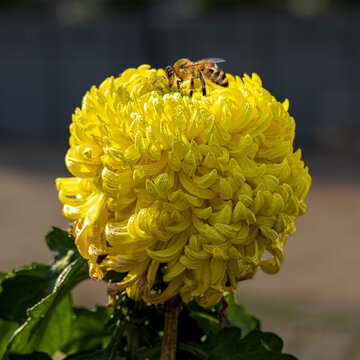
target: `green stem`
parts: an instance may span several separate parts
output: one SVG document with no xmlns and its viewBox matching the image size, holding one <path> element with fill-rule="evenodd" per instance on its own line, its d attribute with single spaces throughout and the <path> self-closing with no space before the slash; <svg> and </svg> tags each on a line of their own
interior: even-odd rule
<svg viewBox="0 0 360 360">
<path fill-rule="evenodd" d="M 132 312 L 134 316 L 129 324 L 126 333 L 127 331 L 127 346 L 128 350 L 132 355 L 133 356 L 137 351 L 139 347 L 139 340 L 137 328 L 140 328 L 143 324 L 143 318 L 139 318 L 139 314 L 140 314 L 144 311 L 145 307 L 145 303 L 142 301 L 136 301 L 132 310 Z"/>
<path fill-rule="evenodd" d="M 104 360 L 111 360 L 115 359 L 117 350 L 120 344 L 124 329 L 125 329 L 125 323 L 123 320 L 121 323 L 119 319 L 116 325 L 116 328 L 113 334 L 112 339 L 106 351 L 104 356 Z"/>
</svg>

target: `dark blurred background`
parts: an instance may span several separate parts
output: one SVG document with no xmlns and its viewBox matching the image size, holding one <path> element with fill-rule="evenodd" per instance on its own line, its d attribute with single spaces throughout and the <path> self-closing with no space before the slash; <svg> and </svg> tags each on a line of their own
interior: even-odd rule
<svg viewBox="0 0 360 360">
<path fill-rule="evenodd" d="M 259 74 L 265 87 L 280 101 L 289 98 L 290 112 L 297 122 L 295 148 L 302 147 L 304 162 L 309 166 L 313 184 L 307 199 L 309 211 L 297 221 L 298 232 L 290 238 L 285 250 L 286 258 L 280 273 L 273 277 L 259 272 L 253 280 L 240 283 L 238 297 L 250 312 L 262 319 L 263 329 L 276 332 L 285 340 L 285 350 L 304 360 L 323 359 L 331 360 L 360 359 L 360 288 L 359 284 L 360 182 L 360 5 L 358 1 L 322 0 L 169 0 L 0 0 L 0 225 L 2 237 L 0 243 L 0 272 L 35 261 L 50 261 L 51 255 L 44 244 L 44 235 L 53 225 L 66 227 L 54 183 L 56 177 L 69 175 L 64 165 L 64 156 L 68 146 L 68 130 L 74 109 L 80 105 L 84 93 L 93 85 L 98 85 L 107 77 L 144 63 L 157 67 L 163 67 L 184 56 L 194 60 L 209 57 L 219 57 L 227 60 L 221 67 L 227 72 L 240 75 L 255 72 Z M 89 306 L 106 302 L 104 283 L 89 282 L 75 291 L 74 303 Z"/>
<path fill-rule="evenodd" d="M 0 138 L 30 138 L 64 139 L 68 133 L 68 127 L 74 108 L 80 104 L 83 94 L 94 84 L 98 85 L 107 76 L 119 74 L 128 67 L 148 63 L 155 67 L 163 67 L 184 56 L 194 60 L 206 57 L 221 57 L 228 61 L 222 66 L 227 73 L 239 74 L 257 72 L 261 77 L 265 86 L 281 101 L 287 97 L 290 101 L 290 111 L 297 121 L 296 145 L 346 150 L 360 150 L 356 137 L 360 129 L 360 108 L 357 104 L 360 97 L 360 9 L 358 1 L 318 0 L 119 0 L 1 0 L 0 13 L 0 80 Z"/>
</svg>

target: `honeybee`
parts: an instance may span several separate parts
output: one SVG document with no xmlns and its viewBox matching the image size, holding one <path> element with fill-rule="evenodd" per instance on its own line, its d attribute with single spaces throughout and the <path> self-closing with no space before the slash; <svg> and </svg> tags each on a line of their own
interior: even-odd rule
<svg viewBox="0 0 360 360">
<path fill-rule="evenodd" d="M 154 84 L 160 77 L 164 77 L 168 83 L 170 90 L 175 81 L 179 92 L 181 95 L 180 84 L 184 81 L 190 81 L 190 92 L 189 96 L 192 98 L 194 86 L 194 79 L 199 78 L 201 82 L 203 95 L 206 95 L 205 81 L 204 78 L 224 87 L 228 87 L 228 80 L 224 72 L 216 63 L 224 62 L 225 60 L 217 58 L 209 58 L 193 62 L 185 57 L 176 61 L 173 66 L 168 65 L 165 69 L 165 76 L 161 75 L 152 83 Z"/>
</svg>

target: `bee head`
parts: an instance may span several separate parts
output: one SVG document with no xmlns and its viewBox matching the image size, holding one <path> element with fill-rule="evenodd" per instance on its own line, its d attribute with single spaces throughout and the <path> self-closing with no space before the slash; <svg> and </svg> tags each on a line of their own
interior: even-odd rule
<svg viewBox="0 0 360 360">
<path fill-rule="evenodd" d="M 168 83 L 170 90 L 174 82 L 175 77 L 174 76 L 174 72 L 171 66 L 167 66 L 165 69 L 165 73 L 166 79 L 168 82 Z"/>
</svg>

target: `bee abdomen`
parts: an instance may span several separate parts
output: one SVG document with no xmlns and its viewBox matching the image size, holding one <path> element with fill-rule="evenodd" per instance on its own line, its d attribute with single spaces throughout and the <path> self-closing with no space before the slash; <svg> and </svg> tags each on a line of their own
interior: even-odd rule
<svg viewBox="0 0 360 360">
<path fill-rule="evenodd" d="M 221 86 L 228 87 L 228 80 L 225 73 L 215 64 L 212 64 L 214 65 L 210 67 L 206 67 L 203 69 L 203 73 L 206 78 Z"/>
<path fill-rule="evenodd" d="M 222 71 L 221 71 L 216 82 L 219 85 L 226 87 L 228 87 L 229 83 L 228 85 L 228 80 L 225 73 Z"/>
</svg>

